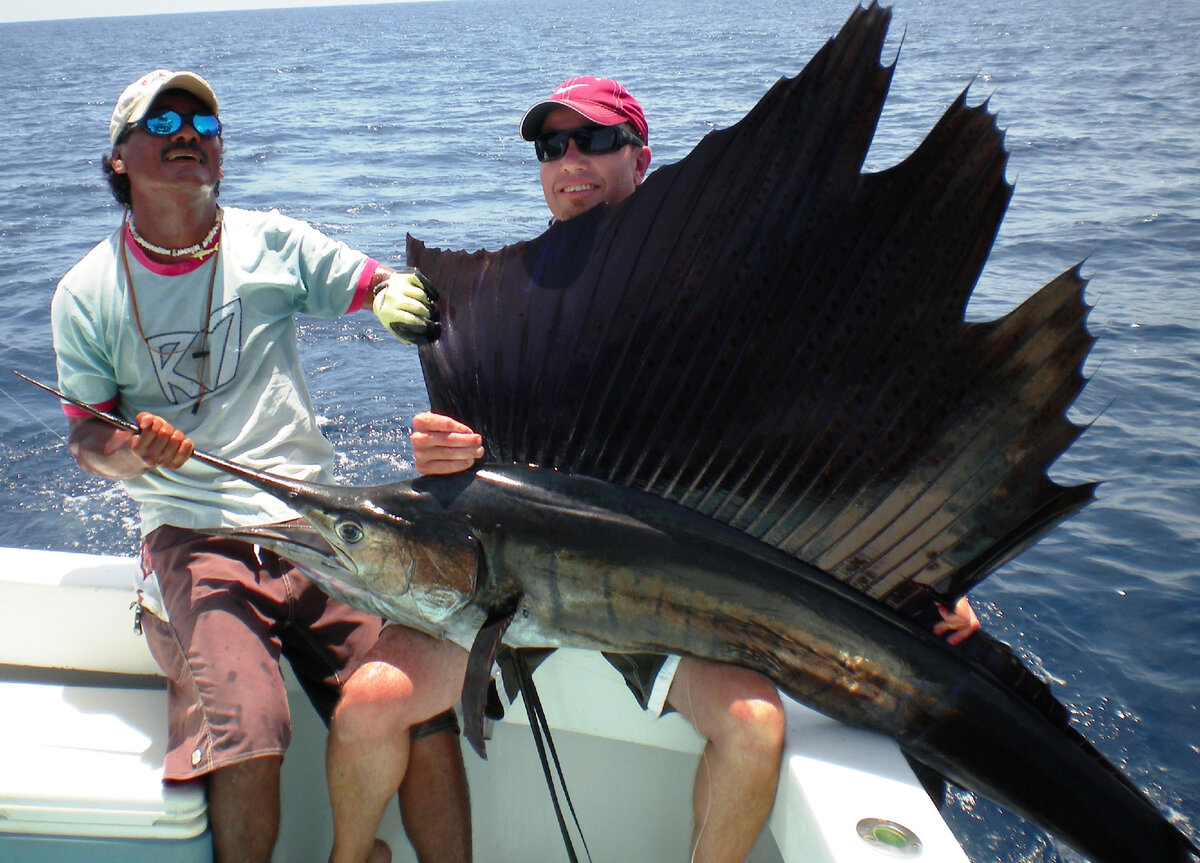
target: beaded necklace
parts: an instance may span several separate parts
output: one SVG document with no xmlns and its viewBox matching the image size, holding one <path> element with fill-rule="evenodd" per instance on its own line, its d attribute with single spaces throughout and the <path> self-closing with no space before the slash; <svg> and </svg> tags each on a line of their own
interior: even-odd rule
<svg viewBox="0 0 1200 863">
<path fill-rule="evenodd" d="M 212 228 L 202 241 L 187 247 L 178 249 L 167 249 L 156 245 L 144 239 L 137 230 L 132 218 L 127 219 L 130 234 L 140 247 L 150 252 L 165 256 L 181 258 L 185 257 L 190 258 L 200 257 L 209 252 L 208 247 L 216 236 L 221 224 L 221 213 L 219 208 Z"/>
</svg>

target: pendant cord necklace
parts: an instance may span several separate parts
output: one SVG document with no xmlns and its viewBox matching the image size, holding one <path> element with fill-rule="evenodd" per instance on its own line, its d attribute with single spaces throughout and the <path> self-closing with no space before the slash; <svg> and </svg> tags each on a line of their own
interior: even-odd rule
<svg viewBox="0 0 1200 863">
<path fill-rule="evenodd" d="M 192 352 L 192 358 L 198 360 L 197 371 L 198 393 L 191 412 L 196 415 L 206 391 L 206 373 L 209 354 L 208 343 L 208 332 L 212 309 L 216 273 L 218 268 L 220 242 L 218 237 L 223 221 L 223 214 L 219 207 L 213 228 L 202 243 L 183 249 L 173 250 L 163 249 L 147 242 L 136 232 L 130 213 L 126 213 L 126 224 L 132 237 L 145 249 L 165 256 L 199 258 L 212 253 L 212 267 L 208 284 L 206 308 L 200 326 L 200 344 L 198 349 Z M 121 230 L 121 257 L 138 334 L 149 352 L 160 355 L 165 353 L 151 345 L 145 335 L 141 320 L 128 258 L 125 230 Z M 216 238 L 216 243 L 209 247 Z"/>
</svg>

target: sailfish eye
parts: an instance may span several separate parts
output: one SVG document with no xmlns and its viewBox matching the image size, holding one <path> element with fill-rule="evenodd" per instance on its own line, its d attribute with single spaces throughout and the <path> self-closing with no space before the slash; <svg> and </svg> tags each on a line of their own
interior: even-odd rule
<svg viewBox="0 0 1200 863">
<path fill-rule="evenodd" d="M 359 524 L 353 521 L 341 521 L 336 526 L 336 532 L 339 538 L 348 543 L 357 543 L 364 539 L 366 533 Z"/>
</svg>

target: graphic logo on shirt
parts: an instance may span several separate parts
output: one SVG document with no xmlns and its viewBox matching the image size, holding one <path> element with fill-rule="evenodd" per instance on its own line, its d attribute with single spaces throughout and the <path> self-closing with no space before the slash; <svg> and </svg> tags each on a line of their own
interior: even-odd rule
<svg viewBox="0 0 1200 863">
<path fill-rule="evenodd" d="M 213 311 L 209 316 L 207 333 L 183 330 L 148 336 L 146 340 L 153 358 L 155 371 L 163 394 L 173 404 L 179 404 L 198 399 L 203 381 L 205 393 L 214 393 L 234 378 L 240 357 L 242 312 L 240 299 L 235 299 L 226 305 Z"/>
</svg>

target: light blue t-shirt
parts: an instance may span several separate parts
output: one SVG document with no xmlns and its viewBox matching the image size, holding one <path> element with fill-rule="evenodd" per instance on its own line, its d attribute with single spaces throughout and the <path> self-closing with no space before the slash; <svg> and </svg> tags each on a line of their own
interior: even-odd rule
<svg viewBox="0 0 1200 863">
<path fill-rule="evenodd" d="M 60 282 L 51 305 L 60 390 L 91 405 L 114 405 L 130 420 L 141 410 L 157 414 L 188 435 L 197 448 L 247 466 L 305 480 L 331 481 L 332 448 L 317 428 L 296 345 L 295 313 L 332 318 L 359 307 L 376 262 L 299 221 L 277 213 L 224 208 L 218 254 L 199 262 L 164 265 L 148 259 L 132 240 L 125 243 L 141 332 L 135 320 L 134 306 L 121 257 L 122 227 L 83 258 Z M 179 470 L 152 470 L 123 483 L 131 497 L 140 503 L 143 536 L 163 524 L 195 529 L 269 523 L 297 516 L 276 499 L 192 458 Z M 193 356 L 204 342 L 208 357 Z"/>
</svg>

